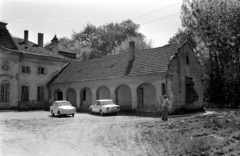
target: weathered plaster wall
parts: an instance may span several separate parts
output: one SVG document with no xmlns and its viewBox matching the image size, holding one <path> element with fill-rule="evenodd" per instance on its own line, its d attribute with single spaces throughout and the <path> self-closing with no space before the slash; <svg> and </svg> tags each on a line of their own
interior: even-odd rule
<svg viewBox="0 0 240 156">
<path fill-rule="evenodd" d="M 89 107 L 92 103 L 92 93 L 91 89 L 87 88 L 86 88 L 82 89 L 82 90 L 80 94 L 81 103 L 80 107 L 85 107 L 85 108 Z M 83 99 L 83 90 L 86 89 L 86 97 L 84 98 L 86 98 L 84 102 Z"/>
<path fill-rule="evenodd" d="M 180 48 L 179 53 L 174 56 L 170 62 L 169 67 L 167 79 L 168 89 L 169 93 L 168 94 L 172 100 L 173 101 L 172 110 L 172 111 L 179 108 L 193 109 L 197 109 L 203 106 L 203 85 L 201 80 L 203 72 L 201 66 L 197 60 L 195 56 L 193 51 L 189 45 L 190 44 L 186 44 Z M 192 103 L 186 102 L 186 83 L 185 81 L 186 77 L 192 78 L 195 85 L 194 84 L 194 89 L 195 89 L 198 95 L 198 100 Z M 188 58 L 188 64 L 187 61 L 187 56 Z"/>
<path fill-rule="evenodd" d="M 115 92 L 116 96 L 116 103 L 119 105 L 123 108 L 125 107 L 126 108 L 131 108 L 132 101 L 131 90 L 129 86 L 125 85 L 121 85 L 121 86 L 117 88 Z"/>
<path fill-rule="evenodd" d="M 137 91 L 138 93 L 138 108 L 155 108 L 159 107 L 159 104 L 156 97 L 157 97 L 156 88 L 154 85 L 147 83 L 145 84 L 141 84 L 143 85 L 139 86 Z"/>
<path fill-rule="evenodd" d="M 111 96 L 109 88 L 105 86 L 101 87 L 97 90 L 97 99 L 111 99 Z"/>
<path fill-rule="evenodd" d="M 18 79 L 19 77 L 18 72 L 19 68 L 18 59 L 18 53 L 16 52 L 11 52 L 0 47 L 0 84 L 4 81 L 8 81 L 10 84 L 10 93 L 9 102 L 0 102 L 0 109 L 5 109 L 16 108 L 18 105 L 18 99 L 19 101 L 18 94 Z M 9 69 L 5 70 L 3 69 L 3 65 L 4 66 Z"/>
<path fill-rule="evenodd" d="M 76 107 L 77 106 L 76 103 L 76 91 L 73 89 L 71 88 L 67 90 L 66 94 L 66 98 L 72 105 Z"/>
<path fill-rule="evenodd" d="M 182 100 L 181 93 L 181 89 L 180 72 L 180 64 L 179 60 L 177 56 L 174 56 L 170 63 L 168 71 L 167 80 L 167 89 L 168 93 L 167 94 L 170 98 L 172 103 L 169 109 L 171 113 L 172 112 L 177 108 L 180 108 L 182 104 L 181 98 Z"/>
<path fill-rule="evenodd" d="M 24 85 L 29 86 L 29 101 L 27 102 L 21 102 L 21 106 L 29 105 L 28 106 L 28 107 L 41 108 L 49 107 L 47 106 L 48 100 L 48 90 L 46 84 L 52 74 L 58 70 L 67 62 L 59 59 L 53 59 L 49 57 L 47 57 L 32 55 L 26 54 L 21 57 L 21 60 L 19 65 L 20 69 L 19 74 L 19 80 L 20 88 L 19 92 L 21 96 L 21 86 Z M 40 86 L 44 86 L 44 101 L 37 101 L 37 87 Z M 22 66 L 29 66 L 31 71 L 30 73 L 22 73 L 21 70 Z M 45 69 L 45 73 L 43 74 L 38 74 L 38 67 L 41 67 Z"/>
<path fill-rule="evenodd" d="M 77 108 L 80 109 L 82 108 L 80 104 L 81 102 L 81 98 L 80 94 L 82 89 L 87 87 L 91 90 L 92 104 L 94 104 L 96 99 L 97 99 L 97 90 L 103 86 L 109 88 L 110 92 L 110 98 L 116 101 L 116 96 L 122 95 L 119 96 L 126 97 L 120 101 L 122 106 L 126 106 L 130 105 L 130 102 L 126 99 L 129 99 L 129 94 L 121 94 L 127 88 L 121 88 L 122 85 L 125 85 L 131 89 L 131 91 L 126 91 L 130 93 L 131 97 L 131 102 L 132 100 L 131 107 L 133 109 L 137 109 L 138 102 L 137 89 L 140 86 L 147 83 L 152 85 L 155 89 L 156 90 L 154 95 L 152 95 L 152 91 L 146 91 L 145 95 L 147 95 L 156 100 L 153 100 L 147 97 L 147 107 L 142 109 L 147 109 L 151 108 L 156 109 L 161 109 L 161 103 L 162 95 L 161 90 L 162 92 L 161 85 L 163 83 L 165 83 L 165 78 L 164 74 L 156 74 L 154 75 L 149 75 L 133 77 L 127 77 L 110 79 L 98 80 L 91 81 L 77 82 L 68 83 L 56 84 L 52 84 L 51 83 L 50 88 L 52 95 L 56 89 L 60 89 L 63 91 L 63 95 L 69 88 L 72 88 L 76 90 L 78 96 L 77 97 Z M 53 102 L 54 98 L 50 98 L 50 102 Z M 149 87 L 144 88 L 147 90 L 148 88 Z M 63 98 L 66 99 L 65 95 Z M 50 97 L 54 97 L 53 95 Z M 102 94 L 101 91 L 100 94 Z"/>
<path fill-rule="evenodd" d="M 179 55 L 180 65 L 181 81 L 181 85 L 182 99 L 182 103 L 186 104 L 185 107 L 189 109 L 193 109 L 202 107 L 203 105 L 203 90 L 202 77 L 203 73 L 202 68 L 200 64 L 197 60 L 194 53 L 191 48 L 188 44 L 185 44 L 180 50 Z M 198 99 L 197 101 L 192 103 L 188 103 L 184 100 L 186 100 L 186 94 L 185 77 L 191 77 L 193 80 L 194 84 L 194 88 L 196 91 L 198 95 Z M 186 59 L 186 55 L 188 55 L 189 59 L 189 64 L 187 65 Z"/>
</svg>

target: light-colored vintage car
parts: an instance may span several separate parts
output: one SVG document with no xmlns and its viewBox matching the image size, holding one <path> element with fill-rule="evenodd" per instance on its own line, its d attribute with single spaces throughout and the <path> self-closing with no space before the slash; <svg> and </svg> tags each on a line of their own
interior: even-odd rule
<svg viewBox="0 0 240 156">
<path fill-rule="evenodd" d="M 96 100 L 96 103 L 94 105 L 90 105 L 89 110 L 92 113 L 100 113 L 100 115 L 108 114 L 112 113 L 113 114 L 117 114 L 120 110 L 120 106 L 115 104 L 113 101 L 114 100 L 108 99 L 103 99 L 101 100 Z"/>
<path fill-rule="evenodd" d="M 68 101 L 55 101 L 51 107 L 50 105 L 50 111 L 53 117 L 55 114 L 62 115 L 72 115 L 73 118 L 76 112 L 76 107 L 73 107 L 71 103 Z"/>
</svg>

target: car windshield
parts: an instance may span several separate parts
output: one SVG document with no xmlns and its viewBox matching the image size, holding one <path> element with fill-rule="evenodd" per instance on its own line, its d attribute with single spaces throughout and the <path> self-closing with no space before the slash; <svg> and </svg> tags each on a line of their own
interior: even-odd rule
<svg viewBox="0 0 240 156">
<path fill-rule="evenodd" d="M 102 105 L 107 105 L 114 104 L 113 101 L 102 101 Z"/>
<path fill-rule="evenodd" d="M 64 106 L 71 105 L 69 102 L 65 101 L 61 102 L 57 102 L 56 104 L 59 108 L 59 106 Z"/>
</svg>

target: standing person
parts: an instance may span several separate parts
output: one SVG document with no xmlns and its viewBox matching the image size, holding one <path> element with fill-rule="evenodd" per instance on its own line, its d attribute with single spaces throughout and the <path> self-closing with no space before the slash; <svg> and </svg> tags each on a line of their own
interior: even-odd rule
<svg viewBox="0 0 240 156">
<path fill-rule="evenodd" d="M 170 102 L 165 94 L 164 97 L 162 107 L 162 121 L 167 121 L 168 119 L 168 108 L 170 104 Z"/>
</svg>

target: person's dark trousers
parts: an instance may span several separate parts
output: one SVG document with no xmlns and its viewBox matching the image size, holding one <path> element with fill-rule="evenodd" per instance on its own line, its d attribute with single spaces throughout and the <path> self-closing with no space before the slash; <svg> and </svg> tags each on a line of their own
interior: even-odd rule
<svg viewBox="0 0 240 156">
<path fill-rule="evenodd" d="M 167 121 L 168 119 L 168 108 L 166 107 L 161 108 L 163 109 L 162 112 L 162 121 Z"/>
</svg>

